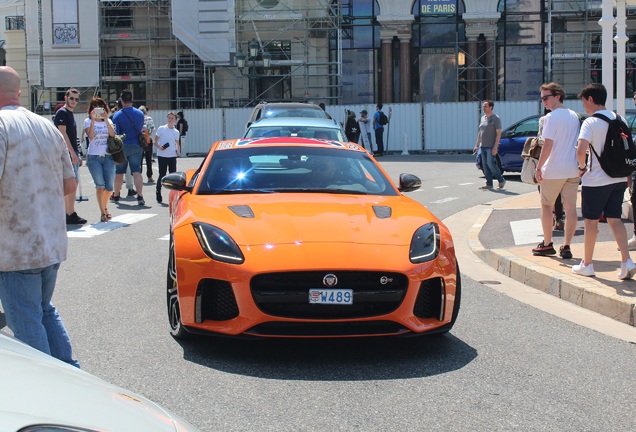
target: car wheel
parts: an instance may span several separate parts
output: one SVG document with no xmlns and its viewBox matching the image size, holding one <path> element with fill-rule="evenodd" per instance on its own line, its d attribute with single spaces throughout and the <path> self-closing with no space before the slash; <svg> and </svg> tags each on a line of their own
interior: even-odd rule
<svg viewBox="0 0 636 432">
<path fill-rule="evenodd" d="M 180 310 L 178 295 L 178 283 L 176 271 L 176 262 L 174 242 L 172 235 L 170 239 L 169 258 L 167 273 L 167 309 L 171 335 L 177 339 L 184 339 L 189 337 L 189 333 L 185 330 L 181 321 Z"/>
</svg>

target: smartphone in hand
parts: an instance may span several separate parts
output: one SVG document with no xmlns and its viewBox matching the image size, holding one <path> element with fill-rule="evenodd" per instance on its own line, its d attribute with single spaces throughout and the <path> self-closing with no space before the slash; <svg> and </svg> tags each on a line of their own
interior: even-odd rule
<svg viewBox="0 0 636 432">
<path fill-rule="evenodd" d="M 170 143 L 167 143 L 163 145 L 162 148 L 163 149 L 167 149 L 170 145 Z"/>
<path fill-rule="evenodd" d="M 104 108 L 98 107 L 96 108 L 94 108 L 95 117 L 100 118 L 102 118 L 103 117 L 105 112 Z"/>
</svg>

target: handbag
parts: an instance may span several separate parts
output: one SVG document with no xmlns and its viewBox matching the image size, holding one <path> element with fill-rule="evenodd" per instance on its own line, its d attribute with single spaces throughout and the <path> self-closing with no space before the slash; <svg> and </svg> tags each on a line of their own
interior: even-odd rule
<svg viewBox="0 0 636 432">
<path fill-rule="evenodd" d="M 108 136 L 107 141 L 107 151 L 111 156 L 116 164 L 123 164 L 127 162 L 127 160 L 123 150 L 124 146 L 123 141 L 125 138 L 125 134 L 123 135 Z"/>
<path fill-rule="evenodd" d="M 535 177 L 536 171 L 538 164 L 538 160 L 533 157 L 526 157 L 522 165 L 521 176 L 521 182 L 534 185 L 538 184 Z"/>
</svg>

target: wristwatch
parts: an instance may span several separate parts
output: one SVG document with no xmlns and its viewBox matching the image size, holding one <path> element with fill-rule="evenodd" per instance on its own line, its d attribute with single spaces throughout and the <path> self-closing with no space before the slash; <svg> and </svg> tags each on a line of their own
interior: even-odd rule
<svg viewBox="0 0 636 432">
<path fill-rule="evenodd" d="M 585 171 L 587 170 L 587 166 L 583 166 L 585 167 L 578 167 L 579 171 Z"/>
</svg>

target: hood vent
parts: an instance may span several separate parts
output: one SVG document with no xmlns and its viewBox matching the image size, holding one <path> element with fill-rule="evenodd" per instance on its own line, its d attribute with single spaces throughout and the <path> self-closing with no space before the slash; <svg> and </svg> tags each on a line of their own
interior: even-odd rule
<svg viewBox="0 0 636 432">
<path fill-rule="evenodd" d="M 377 217 L 381 219 L 390 218 L 392 214 L 392 208 L 387 206 L 373 206 L 373 209 L 375 213 L 376 217 Z"/>
<path fill-rule="evenodd" d="M 255 216 L 251 208 L 247 205 L 238 205 L 234 206 L 229 206 L 229 209 L 237 215 L 237 216 L 245 218 L 254 218 Z"/>
</svg>

